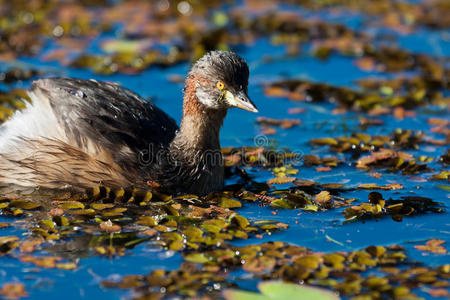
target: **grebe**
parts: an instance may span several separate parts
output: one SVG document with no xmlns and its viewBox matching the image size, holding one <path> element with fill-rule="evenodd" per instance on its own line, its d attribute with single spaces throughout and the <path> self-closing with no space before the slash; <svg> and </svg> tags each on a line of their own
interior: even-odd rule
<svg viewBox="0 0 450 300">
<path fill-rule="evenodd" d="M 257 109 L 247 95 L 249 70 L 245 61 L 235 53 L 224 51 L 214 51 L 205 55 L 193 65 L 186 78 L 185 85 L 182 120 L 179 128 L 174 120 L 157 107 L 129 90 L 112 83 L 68 78 L 47 78 L 33 82 L 29 95 L 32 101 L 23 111 L 18 111 L 0 127 L 0 183 L 4 186 L 11 185 L 35 188 L 44 187 L 53 189 L 72 188 L 85 188 L 102 185 L 113 188 L 143 185 L 149 180 L 170 193 L 193 193 L 202 195 L 222 189 L 224 182 L 224 171 L 220 149 L 219 132 L 229 107 L 238 107 L 256 113 Z"/>
</svg>

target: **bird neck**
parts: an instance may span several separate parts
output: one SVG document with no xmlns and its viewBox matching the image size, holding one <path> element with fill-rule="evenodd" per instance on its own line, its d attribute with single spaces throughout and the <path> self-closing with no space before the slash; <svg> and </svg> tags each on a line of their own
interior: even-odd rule
<svg viewBox="0 0 450 300">
<path fill-rule="evenodd" d="M 187 79 L 183 106 L 183 115 L 179 131 L 172 144 L 186 151 L 189 150 L 197 151 L 214 150 L 220 150 L 219 133 L 226 114 L 226 110 L 218 110 L 208 109 L 198 101 L 195 91 L 197 78 L 193 76 Z"/>
<path fill-rule="evenodd" d="M 222 111 L 208 109 L 197 99 L 195 91 L 197 82 L 196 78 L 191 76 L 187 78 L 184 98 L 183 115 L 179 131 L 174 139 L 169 146 L 167 159 L 161 166 L 162 175 L 173 189 L 202 195 L 214 191 L 222 189 L 224 182 L 224 171 L 222 154 L 220 149 L 219 132 L 226 114 L 226 110 Z"/>
</svg>

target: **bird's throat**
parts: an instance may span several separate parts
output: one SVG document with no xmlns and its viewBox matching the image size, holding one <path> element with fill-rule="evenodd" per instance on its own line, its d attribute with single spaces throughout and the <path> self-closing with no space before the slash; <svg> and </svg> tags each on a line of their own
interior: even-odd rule
<svg viewBox="0 0 450 300">
<path fill-rule="evenodd" d="M 184 96 L 183 113 L 179 131 L 173 142 L 179 146 L 199 151 L 206 150 L 220 150 L 219 133 L 224 119 L 226 115 L 226 110 L 215 110 L 205 108 L 198 100 L 195 94 L 195 84 L 194 84 L 188 80 L 186 84 L 186 88 Z"/>
</svg>

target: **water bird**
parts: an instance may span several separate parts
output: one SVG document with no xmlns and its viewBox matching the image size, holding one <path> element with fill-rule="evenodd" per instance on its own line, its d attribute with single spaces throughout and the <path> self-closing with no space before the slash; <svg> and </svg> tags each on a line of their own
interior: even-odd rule
<svg viewBox="0 0 450 300">
<path fill-rule="evenodd" d="M 82 188 L 104 185 L 112 188 L 144 185 L 149 182 L 171 193 L 192 193 L 202 195 L 222 189 L 224 184 L 224 168 L 220 149 L 219 132 L 228 109 L 237 107 L 256 113 L 257 109 L 248 96 L 249 69 L 245 61 L 235 53 L 226 51 L 213 51 L 206 54 L 192 66 L 185 80 L 182 120 L 179 128 L 173 119 L 153 104 L 127 89 L 113 83 L 70 78 L 48 78 L 34 81 L 28 94 L 32 101 L 24 110 L 18 111 L 0 127 L 0 185 L 33 188 L 41 187 L 53 189 Z"/>
</svg>

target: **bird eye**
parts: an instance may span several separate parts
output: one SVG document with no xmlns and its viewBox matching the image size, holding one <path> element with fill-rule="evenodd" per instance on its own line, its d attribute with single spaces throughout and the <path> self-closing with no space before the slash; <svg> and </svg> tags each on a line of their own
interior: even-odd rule
<svg viewBox="0 0 450 300">
<path fill-rule="evenodd" d="M 217 89 L 219 90 L 223 90 L 224 88 L 224 83 L 222 81 L 218 81 L 216 84 Z"/>
</svg>

